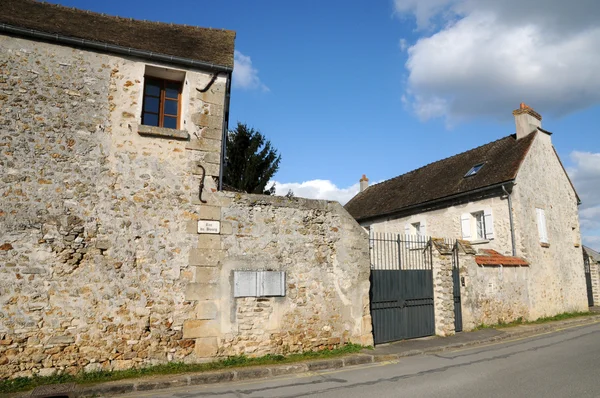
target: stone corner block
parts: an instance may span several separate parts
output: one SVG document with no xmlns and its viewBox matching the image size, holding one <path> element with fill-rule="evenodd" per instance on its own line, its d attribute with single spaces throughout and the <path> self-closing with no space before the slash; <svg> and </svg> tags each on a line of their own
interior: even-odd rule
<svg viewBox="0 0 600 398">
<path fill-rule="evenodd" d="M 210 139 L 206 138 L 202 138 L 198 139 L 194 139 L 188 142 L 185 149 L 192 150 L 196 150 L 210 152 L 221 152 L 221 140 Z"/>
<path fill-rule="evenodd" d="M 214 234 L 215 235 L 207 234 L 200 234 L 198 237 L 198 242 L 197 247 L 200 249 L 208 249 L 221 250 L 221 236 Z"/>
<path fill-rule="evenodd" d="M 204 267 L 196 266 L 195 269 L 195 282 L 205 284 L 215 284 L 219 282 L 220 274 L 220 269 L 217 267 Z"/>
<path fill-rule="evenodd" d="M 221 219 L 221 207 L 219 206 L 201 205 L 199 209 L 199 218 L 203 220 L 217 220 L 217 221 Z"/>
<path fill-rule="evenodd" d="M 202 248 L 200 249 L 191 249 L 189 256 L 189 265 L 196 266 L 215 266 L 219 265 L 220 261 L 224 259 L 224 250 L 206 249 Z"/>
<path fill-rule="evenodd" d="M 196 307 L 196 318 L 200 320 L 213 320 L 217 318 L 218 310 L 216 303 L 213 301 L 200 301 Z"/>
<path fill-rule="evenodd" d="M 197 338 L 195 342 L 195 346 L 194 351 L 195 355 L 200 358 L 205 358 L 212 357 L 216 356 L 218 350 L 218 346 L 217 337 L 203 337 L 201 338 Z"/>
<path fill-rule="evenodd" d="M 200 283 L 187 283 L 185 290 L 184 297 L 186 301 L 196 301 L 213 300 L 218 298 L 218 285 L 214 284 Z"/>
<path fill-rule="evenodd" d="M 218 337 L 221 334 L 220 329 L 220 325 L 218 321 L 214 320 L 188 320 L 184 321 L 183 328 L 183 339 L 192 338 Z"/>
</svg>

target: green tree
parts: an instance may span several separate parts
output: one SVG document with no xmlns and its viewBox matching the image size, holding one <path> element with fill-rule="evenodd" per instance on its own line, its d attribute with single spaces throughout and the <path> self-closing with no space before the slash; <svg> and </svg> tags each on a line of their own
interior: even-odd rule
<svg viewBox="0 0 600 398">
<path fill-rule="evenodd" d="M 266 185 L 276 172 L 278 170 L 281 156 L 277 154 L 277 150 L 273 148 L 270 141 L 266 139 L 260 132 L 248 127 L 247 125 L 238 122 L 236 129 L 228 132 L 226 147 L 226 165 L 223 179 L 224 183 L 232 187 L 251 193 L 267 194 L 271 195 L 275 193 L 275 188 L 274 184 L 267 190 Z"/>
</svg>

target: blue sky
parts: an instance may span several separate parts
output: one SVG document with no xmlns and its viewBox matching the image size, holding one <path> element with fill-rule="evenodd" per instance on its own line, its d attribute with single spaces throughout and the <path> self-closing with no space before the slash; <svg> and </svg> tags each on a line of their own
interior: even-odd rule
<svg viewBox="0 0 600 398">
<path fill-rule="evenodd" d="M 64 5 L 132 18 L 236 30 L 236 63 L 231 105 L 230 127 L 241 121 L 263 132 L 283 156 L 280 169 L 275 178 L 280 193 L 292 188 L 297 196 L 334 199 L 346 202 L 357 190 L 359 177 L 364 173 L 374 183 L 514 133 L 512 110 L 524 101 L 543 115 L 543 127 L 555 133 L 552 139 L 584 202 L 580 210 L 585 243 L 600 248 L 600 104 L 600 26 L 594 17 L 600 14 L 600 6 L 595 0 L 584 0 L 578 9 L 558 0 L 394 0 L 366 1 L 230 0 L 212 1 L 174 0 L 168 3 L 151 0 L 107 1 L 61 0 Z"/>
</svg>

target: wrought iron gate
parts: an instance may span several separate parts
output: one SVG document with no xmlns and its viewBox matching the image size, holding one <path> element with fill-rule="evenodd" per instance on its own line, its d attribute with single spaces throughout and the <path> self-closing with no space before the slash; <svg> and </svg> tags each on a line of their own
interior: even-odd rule
<svg viewBox="0 0 600 398">
<path fill-rule="evenodd" d="M 591 307 L 594 306 L 593 292 L 592 287 L 591 273 L 590 258 L 584 250 L 583 254 L 584 258 L 584 267 L 586 283 L 588 301 L 588 305 Z"/>
<path fill-rule="evenodd" d="M 374 341 L 377 344 L 405 339 L 427 336 L 435 334 L 434 302 L 433 297 L 432 247 L 430 239 L 424 237 L 382 233 L 371 233 L 370 240 L 371 270 L 371 287 L 370 294 Z"/>
<path fill-rule="evenodd" d="M 452 266 L 453 288 L 454 307 L 455 323 L 455 332 L 461 332 L 463 327 L 462 320 L 461 291 L 460 293 L 461 284 L 459 268 L 459 247 L 458 242 L 455 242 L 453 246 L 452 257 Z"/>
</svg>

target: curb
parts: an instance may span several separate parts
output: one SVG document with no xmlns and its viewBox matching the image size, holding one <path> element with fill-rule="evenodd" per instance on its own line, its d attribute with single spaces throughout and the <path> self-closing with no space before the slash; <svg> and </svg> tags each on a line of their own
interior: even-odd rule
<svg viewBox="0 0 600 398">
<path fill-rule="evenodd" d="M 222 371 L 163 376 L 158 376 L 145 379 L 116 381 L 87 386 L 79 385 L 75 392 L 76 397 L 99 397 L 180 387 L 215 384 L 227 382 L 240 381 L 327 370 L 333 370 L 351 366 L 394 361 L 407 357 L 440 352 L 452 349 L 479 345 L 507 340 L 518 336 L 523 337 L 541 332 L 558 330 L 565 326 L 582 326 L 600 323 L 600 316 L 588 316 L 588 317 L 562 321 L 552 324 L 543 324 L 512 330 L 507 329 L 502 335 L 461 343 L 450 343 L 420 350 L 416 349 L 393 354 L 372 354 L 362 353 L 326 360 L 317 360 L 280 365 L 240 368 Z M 12 397 L 28 397 L 31 392 L 11 394 Z"/>
</svg>

